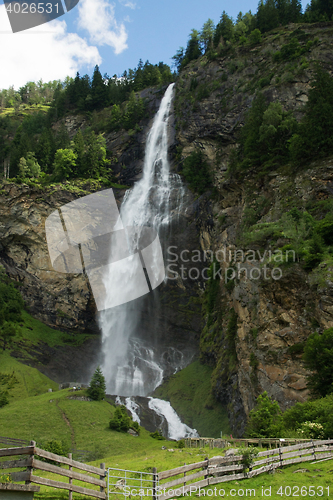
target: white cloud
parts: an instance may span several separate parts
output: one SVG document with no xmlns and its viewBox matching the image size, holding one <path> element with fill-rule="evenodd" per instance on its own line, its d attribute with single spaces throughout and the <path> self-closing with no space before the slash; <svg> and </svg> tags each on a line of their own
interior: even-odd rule
<svg viewBox="0 0 333 500">
<path fill-rule="evenodd" d="M 17 88 L 23 85 L 28 81 L 37 81 L 41 78 L 45 81 L 63 79 L 67 76 L 75 76 L 81 65 L 93 66 L 102 62 L 97 47 L 91 46 L 76 33 L 67 33 L 67 26 L 65 21 L 56 20 L 40 26 L 21 32 L 13 34 L 6 14 L 4 5 L 0 5 L 0 44 L 2 48 L 0 52 L 0 89 L 7 88 L 12 85 Z"/>
<path fill-rule="evenodd" d="M 129 0 L 119 0 L 122 5 L 126 7 L 131 8 L 133 11 L 136 7 L 136 3 L 133 2 Z"/>
<path fill-rule="evenodd" d="M 81 0 L 78 5 L 79 15 L 78 28 L 87 30 L 90 36 L 90 41 L 98 45 L 106 45 L 111 46 L 114 50 L 115 54 L 119 54 L 125 50 L 128 47 L 126 42 L 128 37 L 124 24 L 118 24 L 115 18 L 114 5 L 112 5 L 106 0 Z"/>
</svg>

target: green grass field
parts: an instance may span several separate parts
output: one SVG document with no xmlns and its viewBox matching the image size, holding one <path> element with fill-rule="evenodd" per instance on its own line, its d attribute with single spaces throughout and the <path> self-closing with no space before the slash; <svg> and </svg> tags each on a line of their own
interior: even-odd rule
<svg viewBox="0 0 333 500">
<path fill-rule="evenodd" d="M 19 334 L 14 338 L 12 343 L 4 351 L 2 344 L 0 348 L 0 390 L 8 390 L 9 394 L 9 401 L 15 401 L 32 396 L 36 396 L 45 393 L 50 387 L 53 391 L 58 390 L 58 384 L 51 380 L 36 369 L 20 362 L 14 357 L 10 355 L 14 350 L 16 356 L 34 364 L 33 348 L 44 345 L 52 347 L 63 346 L 79 346 L 90 336 L 86 334 L 77 334 L 73 335 L 51 328 L 29 315 L 26 311 L 22 311 L 22 319 Z M 13 375 L 9 385 L 5 383 L 2 379 L 5 375 Z"/>
<path fill-rule="evenodd" d="M 51 393 L 45 392 L 36 396 L 27 396 L 28 392 L 10 402 L 10 404 L 0 409 L 0 435 L 36 441 L 41 447 L 44 442 L 51 440 L 62 441 L 70 447 L 91 451 L 91 464 L 98 466 L 103 461 L 107 467 L 114 467 L 149 472 L 155 467 L 160 471 L 203 460 L 204 458 L 223 454 L 225 450 L 196 449 L 178 449 L 176 443 L 168 441 L 159 441 L 152 438 L 143 428 L 139 437 L 134 437 L 129 434 L 112 431 L 108 428 L 109 421 L 114 411 L 114 407 L 105 401 L 98 402 L 70 399 L 84 395 L 84 391 L 73 391 L 67 389 Z M 243 490 L 256 490 L 256 496 L 261 496 L 262 486 L 267 493 L 271 491 L 270 498 L 276 499 L 287 497 L 288 490 L 280 490 L 284 495 L 278 493 L 280 487 L 290 486 L 297 497 L 297 488 L 313 486 L 317 496 L 328 497 L 326 488 L 332 483 L 333 463 L 329 461 L 311 465 L 310 463 L 296 465 L 276 471 L 275 474 L 264 474 L 256 478 L 225 483 L 216 486 L 218 491 L 223 489 L 226 496 L 241 498 Z M 39 391 L 47 391 L 50 381 L 35 370 L 25 366 L 16 361 L 17 374 L 21 370 L 30 392 L 35 385 Z M 34 497 L 41 500 L 66 500 L 69 493 L 42 486 L 41 492 Z M 38 472 L 41 476 L 60 480 L 59 476 Z M 0 362 L 2 367 L 6 366 L 7 355 L 2 355 Z M 73 494 L 75 500 L 82 500 L 87 497 Z M 305 469 L 309 472 L 294 473 L 297 469 Z M 311 496 L 301 494 L 299 489 L 299 495 L 307 499 Z M 121 495 L 116 496 L 113 500 L 122 500 Z M 319 495 L 320 491 L 323 486 L 323 495 Z M 240 494 L 234 494 L 239 488 Z M 8 366 L 13 367 L 12 360 Z M 168 449 L 162 450 L 165 445 Z M 207 492 L 208 497 L 212 491 Z"/>
<path fill-rule="evenodd" d="M 77 346 L 82 344 L 89 336 L 88 334 L 80 333 L 71 334 L 59 331 L 48 326 L 34 318 L 25 311 L 22 311 L 22 316 L 23 320 L 21 323 L 21 332 L 17 339 L 17 342 L 23 343 L 23 346 L 29 347 L 38 345 L 40 343 L 44 343 L 51 347 L 69 345 Z"/>
<path fill-rule="evenodd" d="M 39 104 L 29 105 L 25 104 L 21 104 L 16 112 L 13 107 L 11 108 L 5 108 L 0 110 L 0 116 L 4 117 L 5 116 L 9 116 L 24 117 L 30 114 L 41 111 L 45 113 L 49 110 L 50 106 L 51 105 Z"/>
<path fill-rule="evenodd" d="M 34 368 L 32 368 L 19 362 L 8 354 L 10 353 L 6 351 L 1 353 L 0 354 L 0 375 L 14 375 L 14 381 L 11 388 L 9 390 L 9 401 L 21 401 L 26 398 L 47 392 L 50 387 L 53 390 L 58 390 L 58 385 L 47 377 Z M 3 410 L 4 409 L 0 409 L 0 416 Z M 0 380 L 0 391 L 2 387 Z M 11 409 L 11 404 L 7 407 Z"/>
<path fill-rule="evenodd" d="M 0 436 L 36 441 L 39 446 L 51 440 L 61 441 L 67 448 L 90 451 L 83 461 L 98 466 L 102 462 L 111 467 L 150 472 L 154 466 L 160 471 L 203 460 L 204 458 L 224 454 L 224 450 L 196 449 L 178 449 L 175 442 L 154 440 L 144 428 L 138 437 L 125 433 L 118 433 L 109 429 L 109 422 L 115 407 L 106 401 L 99 402 L 74 399 L 84 396 L 86 391 L 58 390 L 58 385 L 35 369 L 21 363 L 10 355 L 10 350 L 0 352 L 0 376 L 13 375 L 9 392 L 10 403 L 0 409 Z M 222 429 L 224 434 L 230 432 L 225 409 L 214 401 L 208 388 L 212 369 L 196 361 L 173 376 L 155 392 L 156 396 L 168 399 L 186 422 L 207 436 L 219 436 Z M 296 496 L 307 498 L 313 496 L 332 497 L 332 492 L 326 489 L 332 483 L 333 463 L 329 461 L 316 464 L 305 463 L 278 470 L 273 474 L 264 474 L 255 478 L 216 485 L 216 496 L 240 498 L 252 490 L 251 496 L 262 497 L 269 496 L 274 499 Z M 74 336 L 49 328 L 24 312 L 20 336 L 12 347 L 28 354 L 30 347 L 42 343 L 52 346 L 79 345 L 86 339 L 85 335 Z M 35 498 L 39 500 L 64 500 L 68 498 L 68 492 L 43 486 Z M 37 475 L 67 482 L 67 479 L 37 470 Z M 214 486 L 202 491 L 200 495 L 215 496 Z M 89 497 L 73 494 L 74 500 L 82 500 Z M 114 495 L 111 500 L 124 500 L 122 495 Z M 294 473 L 298 469 L 306 469 L 305 473 Z M 196 491 L 191 496 L 199 496 Z M 47 392 L 52 387 L 53 393 Z M 83 486 L 80 482 L 73 483 Z"/>
</svg>

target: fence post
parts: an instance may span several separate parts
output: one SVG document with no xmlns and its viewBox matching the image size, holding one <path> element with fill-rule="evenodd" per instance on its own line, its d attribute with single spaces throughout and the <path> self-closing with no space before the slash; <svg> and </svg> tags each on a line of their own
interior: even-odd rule
<svg viewBox="0 0 333 500">
<path fill-rule="evenodd" d="M 31 475 L 33 474 L 33 470 L 32 466 L 28 466 L 26 470 L 30 472 L 29 477 L 29 479 L 25 481 L 26 486 L 31 484 Z M 36 442 L 32 440 L 31 442 L 30 440 L 30 446 L 33 446 L 35 449 L 36 444 Z M 33 462 L 35 451 L 35 450 L 34 451 L 31 457 Z"/>
<path fill-rule="evenodd" d="M 157 500 L 157 490 L 156 492 L 157 486 L 157 469 L 155 466 L 153 469 L 153 500 Z"/>
<path fill-rule="evenodd" d="M 315 446 L 313 440 L 314 439 L 311 440 L 312 444 L 313 451 L 312 452 L 314 460 L 316 460 L 315 450 Z"/>
<path fill-rule="evenodd" d="M 184 488 L 186 485 L 186 479 L 185 481 L 186 475 L 186 470 L 184 473 Z M 186 466 L 186 463 L 184 463 L 184 466 Z"/>
<path fill-rule="evenodd" d="M 69 500 L 72 500 L 72 491 L 70 488 L 69 493 Z M 69 459 L 72 460 L 72 453 L 69 453 L 68 456 Z M 72 478 L 69 478 L 69 485 L 72 485 Z M 69 471 L 72 471 L 72 467 L 73 466 L 69 465 Z"/>
<path fill-rule="evenodd" d="M 279 453 L 280 465 L 282 468 L 283 463 L 282 465 L 282 455 L 281 446 L 281 442 L 279 442 Z"/>
<path fill-rule="evenodd" d="M 101 463 L 100 466 L 100 470 L 101 468 L 104 472 L 104 474 L 100 476 L 101 481 L 102 480 L 105 480 L 105 463 Z M 100 492 L 104 492 L 105 493 L 105 489 L 104 487 L 100 486 Z M 105 498 L 106 498 L 106 494 L 105 494 Z"/>
</svg>

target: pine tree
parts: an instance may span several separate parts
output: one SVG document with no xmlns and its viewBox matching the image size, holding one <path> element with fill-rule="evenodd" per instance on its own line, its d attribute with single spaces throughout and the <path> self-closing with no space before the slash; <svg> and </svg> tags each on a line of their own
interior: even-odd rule
<svg viewBox="0 0 333 500">
<path fill-rule="evenodd" d="M 103 400 L 106 394 L 106 388 L 105 377 L 104 377 L 100 367 L 98 366 L 91 379 L 89 387 L 87 391 L 90 398 L 96 401 L 100 401 Z"/>
<path fill-rule="evenodd" d="M 106 105 L 107 96 L 108 92 L 107 87 L 104 82 L 103 78 L 99 70 L 98 64 L 96 66 L 93 75 L 91 87 L 92 104 L 93 109 L 97 109 L 101 108 Z"/>
<path fill-rule="evenodd" d="M 213 20 L 209 18 L 204 24 L 200 34 L 200 42 L 202 46 L 204 53 L 207 51 L 212 42 L 214 36 L 215 28 Z"/>
<path fill-rule="evenodd" d="M 232 18 L 231 18 L 227 15 L 225 11 L 223 11 L 220 22 L 217 24 L 214 37 L 214 46 L 217 47 L 221 41 L 222 38 L 224 42 L 232 40 L 234 32 L 234 24 Z"/>
</svg>

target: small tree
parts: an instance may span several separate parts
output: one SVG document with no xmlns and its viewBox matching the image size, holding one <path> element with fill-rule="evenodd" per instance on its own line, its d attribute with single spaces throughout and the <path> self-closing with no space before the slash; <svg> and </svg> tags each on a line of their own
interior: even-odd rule
<svg viewBox="0 0 333 500">
<path fill-rule="evenodd" d="M 61 181 L 71 178 L 76 169 L 77 155 L 70 149 L 58 149 L 56 152 L 54 161 L 53 165 L 53 169 L 56 180 Z"/>
<path fill-rule="evenodd" d="M 123 405 L 116 407 L 114 414 L 109 423 L 110 430 L 111 429 L 120 432 L 126 432 L 130 429 L 131 425 L 131 419 L 128 415 L 126 409 L 127 408 Z"/>
<path fill-rule="evenodd" d="M 256 399 L 256 407 L 250 411 L 246 432 L 248 437 L 279 437 L 281 429 L 281 413 L 280 408 L 277 402 L 272 400 L 271 400 L 266 391 Z"/>
<path fill-rule="evenodd" d="M 320 335 L 318 333 L 314 333 L 309 336 L 304 349 L 304 358 L 305 366 L 313 372 L 308 377 L 308 385 L 314 394 L 323 397 L 333 392 L 333 328 L 329 328 Z"/>
<path fill-rule="evenodd" d="M 259 450 L 256 448 L 252 446 L 249 447 L 245 449 L 239 449 L 237 454 L 242 456 L 241 463 L 243 467 L 243 470 L 245 473 L 246 469 L 250 469 L 253 463 L 255 458 L 258 454 Z"/>
<path fill-rule="evenodd" d="M 106 392 L 106 387 L 105 378 L 99 366 L 97 368 L 92 378 L 87 392 L 89 397 L 94 400 L 99 401 L 103 400 L 105 396 Z"/>
<path fill-rule="evenodd" d="M 130 416 L 127 413 L 126 407 L 123 405 L 116 407 L 114 414 L 109 423 L 109 428 L 116 431 L 121 432 L 126 432 L 130 429 L 132 429 L 138 434 L 140 434 L 140 427 L 138 422 L 134 422 Z"/>
<path fill-rule="evenodd" d="M 31 152 L 28 152 L 26 158 L 22 157 L 19 162 L 19 176 L 23 178 L 37 178 L 40 176 L 41 170 L 40 166 L 36 159 L 35 154 Z"/>
</svg>

